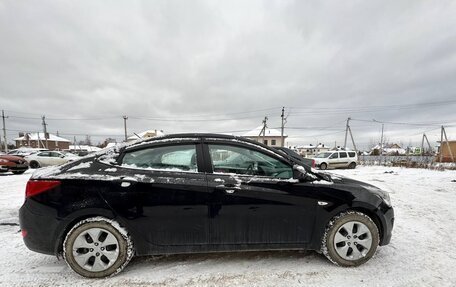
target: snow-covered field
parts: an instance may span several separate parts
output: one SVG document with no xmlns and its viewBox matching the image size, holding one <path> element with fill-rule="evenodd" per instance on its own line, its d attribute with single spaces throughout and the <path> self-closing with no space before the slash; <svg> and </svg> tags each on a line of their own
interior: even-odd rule
<svg viewBox="0 0 456 287">
<path fill-rule="evenodd" d="M 438 171 L 384 167 L 359 167 L 354 170 L 338 170 L 333 172 L 371 183 L 391 190 L 391 197 L 396 215 L 396 223 L 391 244 L 378 249 L 376 256 L 366 264 L 357 268 L 342 268 L 332 265 L 323 257 L 313 252 L 254 252 L 215 254 L 180 255 L 157 258 L 153 257 L 135 258 L 123 272 L 112 278 L 101 280 L 90 280 L 79 277 L 69 269 L 63 260 L 29 251 L 23 244 L 19 229 L 17 215 L 23 201 L 25 185 L 31 173 L 20 175 L 12 175 L 0 174 L 0 286 L 7 286 L 265 286 L 456 286 L 456 181 L 456 171 Z"/>
</svg>

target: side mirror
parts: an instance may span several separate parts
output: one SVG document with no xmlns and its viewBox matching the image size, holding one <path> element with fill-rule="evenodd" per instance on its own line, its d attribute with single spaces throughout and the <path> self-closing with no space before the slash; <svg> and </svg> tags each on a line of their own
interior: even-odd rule
<svg viewBox="0 0 456 287">
<path fill-rule="evenodd" d="M 303 166 L 298 165 L 294 165 L 293 168 L 293 178 L 296 179 L 302 180 L 306 178 L 307 176 L 307 172 Z"/>
<path fill-rule="evenodd" d="M 61 155 L 60 158 L 64 158 L 65 156 L 66 155 Z"/>
</svg>

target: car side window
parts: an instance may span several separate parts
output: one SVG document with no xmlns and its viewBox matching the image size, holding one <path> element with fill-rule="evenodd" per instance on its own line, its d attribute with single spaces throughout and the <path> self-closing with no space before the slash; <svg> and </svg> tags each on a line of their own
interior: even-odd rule
<svg viewBox="0 0 456 287">
<path fill-rule="evenodd" d="M 339 157 L 337 152 L 334 153 L 328 158 L 333 159 L 337 159 Z"/>
<path fill-rule="evenodd" d="M 351 157 L 355 157 L 355 152 L 348 152 L 350 158 Z"/>
<path fill-rule="evenodd" d="M 347 153 L 345 152 L 340 152 L 340 158 L 347 158 Z"/>
<path fill-rule="evenodd" d="M 50 156 L 50 152 L 42 152 L 38 154 L 37 155 L 37 156 L 44 157 L 49 157 Z"/>
<path fill-rule="evenodd" d="M 146 169 L 168 170 L 197 172 L 196 148 L 195 145 L 171 145 L 173 146 L 155 147 L 147 148 L 139 150 L 128 152 L 125 154 L 122 160 L 122 166 L 124 167 Z"/>
<path fill-rule="evenodd" d="M 289 164 L 284 163 L 277 159 L 254 150 L 242 147 L 226 145 L 209 145 L 209 149 L 214 173 L 233 173 L 243 175 L 253 175 L 266 176 L 276 178 L 293 178 L 293 173 L 292 168 Z"/>
</svg>

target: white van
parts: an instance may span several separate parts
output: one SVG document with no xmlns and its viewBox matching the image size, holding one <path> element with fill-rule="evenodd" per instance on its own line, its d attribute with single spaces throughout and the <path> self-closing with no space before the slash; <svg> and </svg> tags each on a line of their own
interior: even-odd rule
<svg viewBox="0 0 456 287">
<path fill-rule="evenodd" d="M 347 168 L 354 169 L 358 162 L 358 157 L 356 151 L 329 151 L 320 153 L 314 158 L 316 166 L 323 170 L 330 168 Z"/>
</svg>

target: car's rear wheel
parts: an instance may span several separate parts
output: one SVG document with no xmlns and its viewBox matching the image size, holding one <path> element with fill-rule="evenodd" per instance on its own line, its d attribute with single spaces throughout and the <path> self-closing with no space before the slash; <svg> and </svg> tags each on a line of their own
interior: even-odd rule
<svg viewBox="0 0 456 287">
<path fill-rule="evenodd" d="M 326 170 L 327 168 L 327 164 L 326 163 L 322 163 L 320 166 L 321 171 L 322 170 Z"/>
<path fill-rule="evenodd" d="M 350 168 L 348 169 L 355 169 L 356 168 L 356 164 L 357 163 L 353 162 L 351 163 L 350 163 L 348 167 Z"/>
<path fill-rule="evenodd" d="M 36 161 L 31 161 L 29 165 L 31 169 L 32 168 L 35 169 L 40 167 L 40 164 Z"/>
<path fill-rule="evenodd" d="M 114 275 L 121 271 L 128 263 L 132 258 L 134 253 L 132 241 L 126 230 L 114 221 L 101 217 L 94 217 L 82 221 L 76 224 L 68 233 L 63 244 L 64 248 L 64 256 L 67 263 L 75 272 L 85 277 L 92 278 L 101 278 Z"/>
<path fill-rule="evenodd" d="M 332 219 L 327 226 L 322 242 L 321 251 L 334 264 L 346 267 L 354 266 L 358 266 L 368 261 L 375 253 L 379 243 L 379 231 L 372 219 L 363 213 L 354 211 L 349 211 L 340 214 Z"/>
</svg>

